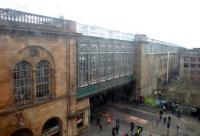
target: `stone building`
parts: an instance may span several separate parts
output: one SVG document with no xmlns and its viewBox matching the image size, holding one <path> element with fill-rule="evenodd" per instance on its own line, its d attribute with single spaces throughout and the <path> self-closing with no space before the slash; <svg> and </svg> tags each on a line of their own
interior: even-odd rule
<svg viewBox="0 0 200 136">
<path fill-rule="evenodd" d="M 88 126 L 88 113 L 89 103 L 88 99 L 76 101 L 77 79 L 76 67 L 77 41 L 78 35 L 76 32 L 76 23 L 72 21 L 62 20 L 54 18 L 27 13 L 6 9 L 0 9 L 0 93 L 0 136 L 20 136 L 24 135 L 28 136 L 53 135 L 51 134 L 57 135 L 70 136 L 77 135 L 80 131 Z M 77 125 L 82 126 L 81 129 L 77 129 Z M 85 120 L 83 120 L 83 116 L 86 116 Z"/>
<path fill-rule="evenodd" d="M 187 83 L 198 84 L 200 83 L 200 48 L 195 48 L 193 49 L 187 49 L 183 50 L 181 54 L 180 55 L 180 77 L 184 79 Z"/>
<path fill-rule="evenodd" d="M 136 96 L 140 96 L 145 97 L 150 95 L 156 91 L 157 91 L 158 85 L 159 82 L 163 83 L 164 82 L 169 82 L 172 75 L 173 74 L 177 72 L 178 68 L 178 50 L 179 46 L 173 44 L 160 41 L 151 39 L 149 38 L 145 35 L 136 35 L 135 38 L 135 49 L 136 47 L 135 54 L 135 63 L 136 83 Z"/>
<path fill-rule="evenodd" d="M 150 39 L 144 35 L 136 35 L 118 32 L 97 27 L 82 25 L 72 21 L 33 14 L 7 9 L 0 9 L 0 110 L 0 136 L 20 136 L 24 135 L 31 136 L 57 135 L 62 136 L 75 136 L 85 131 L 89 126 L 90 108 L 93 103 L 91 98 L 98 95 L 98 100 L 107 95 L 112 97 L 105 97 L 108 99 L 116 97 L 119 98 L 123 96 L 126 100 L 138 100 L 140 96 L 146 97 L 156 90 L 158 82 L 170 80 L 170 75 L 177 70 L 178 64 L 178 56 L 177 52 L 178 46 L 160 41 Z M 109 95 L 108 90 L 112 90 Z"/>
</svg>

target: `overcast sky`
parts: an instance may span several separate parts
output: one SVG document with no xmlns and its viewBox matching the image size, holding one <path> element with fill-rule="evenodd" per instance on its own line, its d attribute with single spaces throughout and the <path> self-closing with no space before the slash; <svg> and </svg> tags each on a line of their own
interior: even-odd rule
<svg viewBox="0 0 200 136">
<path fill-rule="evenodd" d="M 161 40 L 167 42 L 178 44 L 185 47 L 190 48 L 200 47 L 200 0 L 0 0 L 0 8 L 13 8 L 25 11 L 44 15 L 58 17 L 62 15 L 67 19 L 76 21 L 80 23 L 99 26 L 104 27 L 109 29 L 118 30 L 124 32 L 144 34 L 153 39 Z"/>
</svg>

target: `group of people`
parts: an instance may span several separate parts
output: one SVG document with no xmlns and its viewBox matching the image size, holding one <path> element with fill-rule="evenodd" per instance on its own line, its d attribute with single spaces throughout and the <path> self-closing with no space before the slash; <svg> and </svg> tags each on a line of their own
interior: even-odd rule
<svg viewBox="0 0 200 136">
<path fill-rule="evenodd" d="M 156 119 L 157 126 L 157 128 L 160 121 L 161 123 L 163 119 L 164 126 L 166 123 L 167 125 L 168 132 L 169 134 L 169 130 L 171 123 L 171 116 L 169 115 L 168 117 L 166 116 L 163 117 L 164 110 L 163 112 L 162 108 L 159 113 L 159 118 Z M 179 125 L 176 125 L 177 131 L 177 135 L 180 128 Z"/>
<path fill-rule="evenodd" d="M 167 128 L 170 128 L 171 118 L 170 114 L 168 117 L 166 116 L 163 117 L 164 112 L 163 109 L 160 109 L 159 115 L 159 119 L 158 117 L 156 121 L 158 127 L 159 122 L 161 122 L 163 120 L 164 125 L 167 124 Z"/>
<path fill-rule="evenodd" d="M 140 136 L 143 130 L 143 127 L 142 126 L 138 126 L 135 130 L 135 125 L 132 121 L 130 124 L 130 129 L 131 133 L 130 136 Z M 116 119 L 115 127 L 112 127 L 112 136 L 117 136 L 119 133 L 120 125 L 120 123 L 119 119 Z M 97 117 L 97 124 L 99 127 L 100 131 L 104 130 L 103 129 L 103 125 L 102 127 L 101 121 L 99 117 Z M 107 123 L 110 124 L 111 124 L 111 117 L 108 117 L 107 119 Z M 126 132 L 123 132 L 123 136 L 128 136 L 130 135 Z M 93 121 L 93 116 L 92 119 Z"/>
</svg>

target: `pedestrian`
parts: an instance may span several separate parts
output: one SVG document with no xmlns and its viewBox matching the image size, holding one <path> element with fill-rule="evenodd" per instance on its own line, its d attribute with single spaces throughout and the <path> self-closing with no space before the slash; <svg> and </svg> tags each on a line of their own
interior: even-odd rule
<svg viewBox="0 0 200 136">
<path fill-rule="evenodd" d="M 156 122 L 157 128 L 159 123 L 159 118 L 156 118 Z"/>
<path fill-rule="evenodd" d="M 111 117 L 109 115 L 107 122 L 108 120 L 108 124 L 112 123 L 111 122 Z"/>
<path fill-rule="evenodd" d="M 101 132 L 103 129 L 102 124 L 99 125 Z"/>
<path fill-rule="evenodd" d="M 133 130 L 131 133 L 131 136 L 135 136 L 135 134 Z"/>
<path fill-rule="evenodd" d="M 119 132 L 119 126 L 116 126 L 116 134 L 120 133 Z"/>
<path fill-rule="evenodd" d="M 117 119 L 116 122 L 116 128 L 117 126 L 120 127 L 120 126 L 119 122 L 120 124 L 119 119 Z"/>
<path fill-rule="evenodd" d="M 166 117 L 162 118 L 164 119 L 164 124 L 166 124 L 167 117 L 166 119 Z"/>
<path fill-rule="evenodd" d="M 178 136 L 179 127 L 180 126 L 176 125 L 177 131 L 177 136 Z"/>
<path fill-rule="evenodd" d="M 160 115 L 160 120 L 162 120 L 162 115 Z"/>
<path fill-rule="evenodd" d="M 160 109 L 160 115 L 163 115 L 163 111 L 164 110 Z"/>
<path fill-rule="evenodd" d="M 97 125 L 100 125 L 100 118 L 98 116 L 97 121 Z"/>
<path fill-rule="evenodd" d="M 114 126 L 112 129 L 112 136 L 116 136 L 116 130 Z"/>
<path fill-rule="evenodd" d="M 141 129 L 137 128 L 136 133 L 137 136 L 141 135 L 140 134 L 140 130 Z"/>
<path fill-rule="evenodd" d="M 131 133 L 134 129 L 134 123 L 132 121 L 130 125 L 131 129 Z"/>
<path fill-rule="evenodd" d="M 169 130 L 170 126 L 170 122 L 167 123 L 167 127 Z"/>
<path fill-rule="evenodd" d="M 200 122 L 200 115 L 199 113 L 198 121 Z"/>
<path fill-rule="evenodd" d="M 171 116 L 168 116 L 168 122 L 171 122 Z"/>
</svg>

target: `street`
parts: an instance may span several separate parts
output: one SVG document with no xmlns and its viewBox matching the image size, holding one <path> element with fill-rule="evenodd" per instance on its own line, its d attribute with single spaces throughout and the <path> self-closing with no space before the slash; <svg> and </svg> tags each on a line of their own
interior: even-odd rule
<svg viewBox="0 0 200 136">
<path fill-rule="evenodd" d="M 171 116 L 171 120 L 170 127 L 168 130 L 166 123 L 165 125 L 163 120 L 162 120 L 158 122 L 158 127 L 156 122 L 156 118 L 158 118 L 158 109 L 154 109 L 146 107 L 141 108 L 141 107 L 137 108 L 129 104 L 111 103 L 113 104 L 106 105 L 99 107 L 97 111 L 93 114 L 100 118 L 100 122 L 102 125 L 102 129 L 101 131 L 98 125 L 97 126 L 96 118 L 94 118 L 93 122 L 92 122 L 88 131 L 81 136 L 111 136 L 112 134 L 112 128 L 115 127 L 116 119 L 120 119 L 120 127 L 119 131 L 118 136 L 122 136 L 125 132 L 130 136 L 131 136 L 130 126 L 130 122 L 134 122 L 135 126 L 139 125 L 143 125 L 143 129 L 142 136 L 154 136 L 200 136 L 200 125 L 197 121 L 185 118 L 177 118 L 177 117 L 170 114 L 168 114 L 164 113 L 163 117 L 166 117 Z M 107 123 L 107 119 L 106 115 L 111 115 L 112 120 L 110 125 Z M 179 128 L 177 133 L 177 124 Z"/>
</svg>

